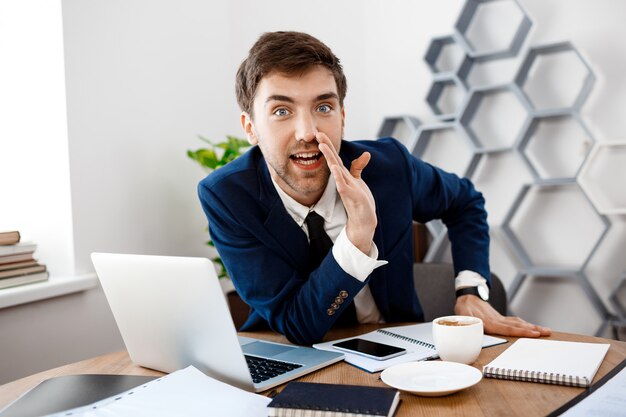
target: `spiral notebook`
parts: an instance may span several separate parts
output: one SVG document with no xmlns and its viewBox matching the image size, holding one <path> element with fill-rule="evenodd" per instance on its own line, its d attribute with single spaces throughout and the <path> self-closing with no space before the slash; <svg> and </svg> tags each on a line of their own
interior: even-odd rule
<svg viewBox="0 0 626 417">
<path fill-rule="evenodd" d="M 490 363 L 483 367 L 483 373 L 485 377 L 581 387 L 589 387 L 609 348 L 610 344 L 575 342 L 521 338 L 516 341 L 506 350 Z"/>
<path fill-rule="evenodd" d="M 377 360 L 354 354 L 349 353 L 345 353 L 345 361 L 369 372 L 376 372 L 381 371 L 392 365 L 413 361 L 418 361 L 438 358 L 432 335 L 432 323 L 419 323 L 421 324 L 383 328 L 358 336 L 359 338 L 371 341 L 399 347 L 406 349 L 406 354 L 401 355 L 387 360 Z M 508 342 L 507 340 L 486 335 L 483 336 L 483 348 Z M 314 344 L 313 347 L 319 349 L 333 351 L 337 351 L 332 345 L 343 340 L 347 340 L 352 338 L 346 338 L 322 343 Z"/>
<path fill-rule="evenodd" d="M 399 403 L 399 391 L 390 388 L 352 385 L 300 382 L 290 382 L 268 405 L 268 417 L 349 417 L 353 416 L 364 417 L 388 417 L 393 415 Z"/>
</svg>

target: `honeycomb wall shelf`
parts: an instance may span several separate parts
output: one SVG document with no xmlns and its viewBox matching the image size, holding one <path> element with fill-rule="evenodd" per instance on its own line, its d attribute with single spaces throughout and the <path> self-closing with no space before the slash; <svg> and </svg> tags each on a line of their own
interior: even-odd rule
<svg viewBox="0 0 626 417">
<path fill-rule="evenodd" d="M 580 171 L 578 180 L 581 187 L 585 191 L 596 208 L 599 212 L 608 215 L 626 215 L 626 187 L 623 182 L 626 177 L 626 141 L 598 143 L 592 150 Z"/>
<path fill-rule="evenodd" d="M 515 84 L 508 85 L 481 87 L 470 91 L 463 107 L 459 120 L 460 124 L 468 134 L 472 141 L 481 152 L 494 152 L 513 148 L 518 142 L 529 117 L 531 110 L 526 100 Z M 508 116 L 510 121 L 505 122 Z"/>
<path fill-rule="evenodd" d="M 426 101 L 435 115 L 442 121 L 447 121 L 456 119 L 460 110 L 467 91 L 465 86 L 455 74 L 438 74 L 433 78 L 433 82 L 427 96 Z"/>
<path fill-rule="evenodd" d="M 547 180 L 570 179 L 577 177 L 595 142 L 594 136 L 583 121 L 579 114 L 565 111 L 548 116 L 536 116 L 529 119 L 527 125 L 524 129 L 518 147 L 522 158 L 537 181 Z"/>
<path fill-rule="evenodd" d="M 377 134 L 377 138 L 389 137 L 393 137 L 405 145 L 409 151 L 412 151 L 415 146 L 417 138 L 416 134 L 418 129 L 421 124 L 420 120 L 418 118 L 408 115 L 403 115 L 399 116 L 392 116 L 384 118 L 383 122 L 382 122 Z"/>
<path fill-rule="evenodd" d="M 436 37 L 432 39 L 424 58 L 430 69 L 433 74 L 448 73 L 457 73 L 465 55 L 465 51 L 459 44 L 456 35 L 446 35 L 448 36 Z"/>
<path fill-rule="evenodd" d="M 595 334 L 600 335 L 611 325 L 616 332 L 618 319 L 608 311 L 609 303 L 621 302 L 619 322 L 626 326 L 626 271 L 610 300 L 602 300 L 592 285 L 586 270 L 611 227 L 610 215 L 626 215 L 626 188 L 621 184 L 626 175 L 626 140 L 618 142 L 599 142 L 581 116 L 581 110 L 594 88 L 596 77 L 591 66 L 576 47 L 569 41 L 524 46 L 534 23 L 518 0 L 466 0 L 454 25 L 452 34 L 432 38 L 423 57 L 432 75 L 432 82 L 425 99 L 438 123 L 421 124 L 410 116 L 389 117 L 384 120 L 378 136 L 397 136 L 401 131 L 400 139 L 414 156 L 459 176 L 482 181 L 490 194 L 485 196 L 488 204 L 491 195 L 497 197 L 497 204 L 488 205 L 491 233 L 496 233 L 501 246 L 511 259 L 507 289 L 510 303 L 518 296 L 520 288 L 529 277 L 542 277 L 589 301 L 588 312 L 596 311 L 603 323 Z M 440 220 L 426 223 L 431 240 L 424 262 L 438 262 L 451 260 L 446 226 Z M 510 63 L 516 65 L 511 82 L 486 71 L 477 88 L 471 80 L 474 69 Z"/>
<path fill-rule="evenodd" d="M 595 76 L 590 66 L 577 49 L 569 42 L 562 42 L 539 46 L 534 46 L 529 49 L 515 77 L 515 83 L 526 97 L 537 115 L 550 115 L 563 110 L 579 111 L 592 90 L 595 80 Z"/>
<path fill-rule="evenodd" d="M 478 61 L 487 61 L 516 56 L 520 50 L 532 26 L 532 22 L 519 2 L 515 0 L 467 0 L 454 26 L 455 31 L 458 35 L 459 41 L 467 51 L 469 56 Z M 488 39 L 474 38 L 471 33 L 473 28 L 493 27 L 494 14 L 504 14 L 508 18 L 489 39 L 494 39 L 500 41 L 501 45 L 489 44 Z M 500 10 L 492 10 L 497 8 Z"/>
<path fill-rule="evenodd" d="M 577 184 L 575 180 L 547 181 L 523 186 L 504 219 L 502 226 L 502 231 L 517 255 L 525 269 L 533 268 L 546 273 L 557 270 L 565 271 L 569 270 L 584 271 L 589 261 L 606 235 L 610 227 L 609 219 L 597 212 L 588 197 Z M 568 236 L 562 236 L 554 231 L 554 223 L 567 221 L 566 217 L 560 214 L 558 210 L 544 210 L 542 214 L 543 218 L 537 218 L 537 210 L 532 209 L 533 205 L 540 205 L 545 209 L 548 195 L 541 195 L 533 201 L 527 202 L 531 191 L 547 192 L 551 193 L 551 203 L 561 203 L 561 207 L 570 205 L 572 194 L 575 198 L 575 202 L 581 205 L 575 221 L 595 226 L 592 238 L 576 235 L 583 232 L 577 228 L 577 224 L 566 224 L 561 228 L 568 231 Z M 540 248 L 536 249 L 538 243 L 534 239 L 549 243 L 549 246 L 558 247 L 576 241 L 576 251 L 572 249 L 568 252 L 575 259 L 566 261 L 553 259 L 547 264 L 539 260 L 541 253 Z M 516 230 L 515 223 L 530 217 L 535 227 L 541 220 L 543 225 L 535 230 L 528 226 L 520 226 L 526 235 L 520 235 L 520 230 Z M 516 219 L 521 210 L 524 218 Z M 544 231 L 543 237 L 539 231 Z"/>
<path fill-rule="evenodd" d="M 412 151 L 413 155 L 445 170 L 456 174 L 462 177 L 471 177 L 473 174 L 480 160 L 481 155 L 477 150 L 475 145 L 458 123 L 454 122 L 448 122 L 436 124 L 421 125 L 416 135 L 415 145 Z M 449 152 L 450 146 L 454 147 L 456 152 L 452 154 Z"/>
<path fill-rule="evenodd" d="M 539 277 L 556 280 L 565 278 L 574 282 L 579 285 L 586 298 L 597 313 L 600 324 L 595 333 L 602 334 L 611 323 L 610 319 L 611 315 L 599 296 L 591 284 L 586 274 L 582 271 L 561 269 L 541 268 L 531 268 L 533 267 L 522 270 L 518 273 L 511 284 L 507 289 L 507 295 L 509 300 L 513 300 L 519 292 L 522 286 L 527 282 L 529 277 Z"/>
</svg>

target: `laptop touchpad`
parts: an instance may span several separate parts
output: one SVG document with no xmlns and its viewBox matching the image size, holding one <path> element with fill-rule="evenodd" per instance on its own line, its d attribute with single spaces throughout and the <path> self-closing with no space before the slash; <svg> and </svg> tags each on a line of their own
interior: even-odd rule
<svg viewBox="0 0 626 417">
<path fill-rule="evenodd" d="M 260 342 L 256 342 L 250 343 L 242 346 L 243 352 L 247 354 L 270 357 L 298 348 L 284 345 L 279 345 L 267 343 Z"/>
</svg>

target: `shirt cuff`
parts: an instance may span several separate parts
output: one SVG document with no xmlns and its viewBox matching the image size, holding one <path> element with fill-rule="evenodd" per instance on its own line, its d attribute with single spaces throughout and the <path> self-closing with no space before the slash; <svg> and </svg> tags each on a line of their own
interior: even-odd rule
<svg viewBox="0 0 626 417">
<path fill-rule="evenodd" d="M 488 294 L 488 288 L 486 279 L 479 274 L 473 271 L 468 270 L 464 270 L 460 271 L 455 280 L 455 290 L 458 290 L 462 288 L 472 287 L 476 287 L 480 286 L 485 288 Z"/>
<path fill-rule="evenodd" d="M 332 249 L 332 253 L 339 266 L 348 274 L 362 282 L 371 274 L 373 270 L 389 262 L 382 260 L 377 260 L 378 254 L 378 249 L 373 241 L 369 254 L 365 254 L 355 246 L 352 243 L 347 237 L 345 226 L 335 241 Z"/>
</svg>

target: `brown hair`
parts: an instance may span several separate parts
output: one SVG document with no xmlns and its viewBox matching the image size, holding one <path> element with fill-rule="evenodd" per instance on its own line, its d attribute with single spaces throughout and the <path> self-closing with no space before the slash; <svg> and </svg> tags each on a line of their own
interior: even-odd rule
<svg viewBox="0 0 626 417">
<path fill-rule="evenodd" d="M 257 88 L 262 78 L 268 74 L 274 71 L 288 75 L 302 75 L 313 66 L 320 65 L 329 69 L 332 73 L 336 82 L 340 105 L 342 105 L 347 91 L 347 82 L 339 59 L 333 53 L 330 48 L 314 37 L 305 33 L 286 31 L 264 33 L 251 48 L 247 57 L 241 64 L 236 76 L 236 97 L 241 110 L 246 112 L 252 116 L 252 107 Z"/>
</svg>

